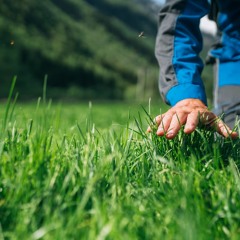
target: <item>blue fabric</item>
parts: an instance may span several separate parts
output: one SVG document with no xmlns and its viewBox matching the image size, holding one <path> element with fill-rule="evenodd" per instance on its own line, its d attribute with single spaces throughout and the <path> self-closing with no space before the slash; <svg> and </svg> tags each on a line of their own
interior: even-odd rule
<svg viewBox="0 0 240 240">
<path fill-rule="evenodd" d="M 206 104 L 207 103 L 204 86 L 201 78 L 201 74 L 203 67 L 202 61 L 199 56 L 199 53 L 202 49 L 202 38 L 201 33 L 199 28 L 200 18 L 207 14 L 209 10 L 209 4 L 207 0 L 195 0 L 197 1 L 188 0 L 186 2 L 184 11 L 179 15 L 175 28 L 174 49 L 174 54 L 172 62 L 175 72 L 177 79 L 177 85 L 171 88 L 168 92 L 166 96 L 167 101 L 169 102 L 171 106 L 175 105 L 179 101 L 188 98 L 197 98 L 201 100 Z"/>
<path fill-rule="evenodd" d="M 222 40 L 222 47 L 218 49 L 212 51 L 211 54 L 219 60 L 218 77 L 218 81 L 219 87 L 230 85 L 240 85 L 240 2 L 235 0 L 229 1 L 223 0 L 219 1 L 220 13 L 218 19 L 218 25 L 220 29 L 223 33 Z"/>
<path fill-rule="evenodd" d="M 239 85 L 240 87 L 240 61 L 230 61 L 228 62 L 220 62 L 218 72 L 219 78 L 218 82 L 218 86 L 221 87 L 229 85 Z M 240 97 L 240 91 L 239 93 L 239 99 Z"/>
<path fill-rule="evenodd" d="M 179 84 L 171 88 L 167 94 L 167 97 L 172 106 L 173 106 L 180 101 L 189 98 L 193 98 L 200 99 L 205 102 L 206 97 L 205 92 L 203 89 L 202 85 L 195 84 L 189 83 L 185 83 L 187 84 Z"/>
</svg>

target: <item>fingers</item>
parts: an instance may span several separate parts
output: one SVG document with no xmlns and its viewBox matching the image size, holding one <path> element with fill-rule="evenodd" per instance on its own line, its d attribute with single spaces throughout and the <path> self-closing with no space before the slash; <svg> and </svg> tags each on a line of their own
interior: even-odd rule
<svg viewBox="0 0 240 240">
<path fill-rule="evenodd" d="M 205 123 L 203 124 L 209 126 L 225 138 L 230 137 L 233 139 L 237 138 L 238 137 L 238 133 L 233 131 L 219 118 L 214 114 L 211 112 L 205 112 L 207 113 L 203 113 L 201 117 L 201 122 Z"/>
<path fill-rule="evenodd" d="M 234 131 L 231 130 L 222 120 L 218 119 L 217 119 L 213 125 L 213 126 L 218 133 L 224 137 L 231 137 L 232 139 L 236 139 L 238 137 L 238 133 Z"/>
<path fill-rule="evenodd" d="M 156 117 L 155 120 L 157 128 L 156 134 L 159 136 L 164 136 L 169 139 L 173 139 L 178 133 L 182 126 L 185 125 L 184 129 L 184 133 L 189 134 L 193 132 L 197 127 L 200 124 L 204 126 L 212 128 L 214 130 L 224 137 L 238 138 L 237 132 L 232 131 L 228 126 L 213 113 L 207 109 L 206 105 L 191 105 L 187 104 L 187 105 L 171 107 L 167 112 Z M 151 127 L 148 127 L 147 131 L 150 132 L 152 131 Z"/>
<path fill-rule="evenodd" d="M 192 133 L 197 127 L 199 123 L 199 113 L 195 112 L 190 113 L 187 117 L 187 119 L 184 130 L 185 133 L 188 134 Z"/>
<path fill-rule="evenodd" d="M 197 127 L 199 124 L 200 123 L 206 126 L 211 126 L 211 125 L 215 120 L 217 118 L 216 115 L 211 112 L 206 111 L 202 113 L 201 113 L 197 111 L 194 111 L 188 114 L 186 124 L 184 130 L 185 133 L 188 134 L 192 133 Z"/>
<path fill-rule="evenodd" d="M 156 121 L 158 125 L 157 134 L 158 136 L 162 136 L 166 135 L 167 138 L 170 139 L 174 138 L 177 134 L 181 128 L 182 125 L 185 124 L 187 116 L 185 113 L 181 113 L 181 111 L 179 114 L 172 112 L 168 112 L 163 116 L 161 115 L 156 118 Z"/>
<path fill-rule="evenodd" d="M 159 125 L 157 121 L 158 127 L 157 134 L 158 136 L 162 136 L 168 131 L 171 121 L 173 114 L 174 113 L 168 113 L 163 116 L 161 116 L 159 123 Z"/>
<path fill-rule="evenodd" d="M 156 125 L 159 126 L 165 114 L 160 114 L 162 115 L 159 115 L 153 120 Z M 148 126 L 147 131 L 149 134 L 152 130 L 151 126 Z"/>
<path fill-rule="evenodd" d="M 166 137 L 169 139 L 171 139 L 175 137 L 178 133 L 181 128 L 181 126 L 185 124 L 186 122 L 187 116 L 185 112 L 182 112 L 178 113 L 177 115 L 177 113 L 173 115 L 172 120 L 171 118 L 171 123 L 168 129 L 167 130 Z"/>
</svg>

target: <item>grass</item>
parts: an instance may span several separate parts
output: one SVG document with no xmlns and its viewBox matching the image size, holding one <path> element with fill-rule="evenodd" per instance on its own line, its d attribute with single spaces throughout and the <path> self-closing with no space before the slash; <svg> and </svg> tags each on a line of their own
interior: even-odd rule
<svg viewBox="0 0 240 240">
<path fill-rule="evenodd" d="M 211 132 L 201 129 L 190 135 L 185 135 L 181 132 L 175 139 L 169 140 L 145 133 L 147 122 L 151 121 L 147 113 L 139 106 L 119 103 L 111 104 L 53 104 L 45 100 L 32 104 L 13 104 L 1 105 L 2 131 L 1 135 L 0 178 L 0 239 L 143 239 L 239 239 L 240 229 L 240 175 L 239 171 L 240 161 L 240 142 L 219 138 Z M 159 113 L 158 106 L 153 105 L 151 117 Z"/>
</svg>

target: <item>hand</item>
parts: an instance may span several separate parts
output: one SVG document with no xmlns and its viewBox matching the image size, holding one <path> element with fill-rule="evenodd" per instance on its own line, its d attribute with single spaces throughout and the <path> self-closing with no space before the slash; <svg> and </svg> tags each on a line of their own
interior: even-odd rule
<svg viewBox="0 0 240 240">
<path fill-rule="evenodd" d="M 211 127 L 213 129 L 221 135 L 225 137 L 237 138 L 238 136 L 237 132 L 233 132 L 222 120 L 218 118 L 215 114 L 208 110 L 207 106 L 200 100 L 196 99 L 186 99 L 179 102 L 165 113 L 160 115 L 155 118 L 156 123 L 158 127 L 157 132 L 156 132 L 158 136 L 165 136 L 169 139 L 173 139 L 177 134 L 181 128 L 182 125 L 185 125 L 184 130 L 185 134 L 189 134 L 193 132 L 199 124 Z M 151 127 L 148 127 L 148 132 L 151 132 Z"/>
</svg>

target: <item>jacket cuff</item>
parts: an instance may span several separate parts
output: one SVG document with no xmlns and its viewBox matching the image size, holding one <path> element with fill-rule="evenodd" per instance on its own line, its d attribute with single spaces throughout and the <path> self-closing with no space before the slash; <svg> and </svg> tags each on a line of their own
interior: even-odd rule
<svg viewBox="0 0 240 240">
<path fill-rule="evenodd" d="M 180 84 L 171 88 L 166 95 L 166 100 L 169 105 L 173 106 L 179 102 L 179 101 L 190 98 L 198 99 L 202 101 L 207 107 L 207 100 L 205 92 L 204 87 L 200 85 L 188 84 Z"/>
</svg>

